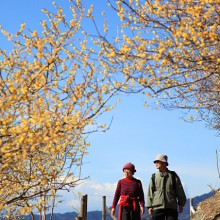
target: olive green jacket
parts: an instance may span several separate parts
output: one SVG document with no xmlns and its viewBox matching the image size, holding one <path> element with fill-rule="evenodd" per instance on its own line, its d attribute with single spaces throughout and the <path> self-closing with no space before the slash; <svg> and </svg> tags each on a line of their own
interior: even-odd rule
<svg viewBox="0 0 220 220">
<path fill-rule="evenodd" d="M 148 189 L 148 193 L 147 206 L 148 208 L 159 209 L 164 209 L 169 208 L 177 210 L 178 206 L 184 206 L 186 202 L 186 197 L 182 184 L 178 175 L 175 175 L 176 185 L 174 190 L 174 186 L 172 182 L 172 176 L 171 172 L 167 169 L 165 173 L 161 173 L 160 171 L 155 174 L 155 185 L 156 189 L 155 190 L 154 185 L 152 180 L 151 178 L 150 183 Z"/>
</svg>

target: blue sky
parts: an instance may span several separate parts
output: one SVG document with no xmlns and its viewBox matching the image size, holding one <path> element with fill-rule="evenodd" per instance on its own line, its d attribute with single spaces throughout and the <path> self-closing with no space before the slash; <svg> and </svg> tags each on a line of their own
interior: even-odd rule
<svg viewBox="0 0 220 220">
<path fill-rule="evenodd" d="M 211 191 L 210 185 L 214 188 L 220 188 L 220 181 L 218 177 L 216 162 L 216 148 L 220 153 L 219 139 L 216 135 L 216 132 L 205 127 L 204 123 L 200 122 L 194 123 L 187 123 L 180 119 L 183 113 L 179 111 L 153 110 L 144 107 L 145 98 L 141 95 L 121 96 L 122 101 L 115 110 L 100 118 L 100 121 L 108 123 L 113 116 L 113 122 L 109 130 L 104 133 L 95 133 L 90 137 L 91 145 L 88 150 L 89 154 L 84 159 L 84 164 L 82 172 L 82 177 L 90 176 L 88 180 L 69 193 L 64 193 L 63 202 L 55 212 L 63 212 L 72 211 L 78 209 L 79 203 L 78 195 L 84 194 L 88 194 L 88 210 L 101 210 L 102 206 L 102 196 L 107 195 L 107 205 L 111 205 L 117 181 L 123 176 L 122 169 L 123 165 L 128 162 L 134 163 L 137 170 L 136 177 L 141 179 L 146 193 L 146 190 L 152 173 L 156 171 L 153 161 L 155 157 L 158 153 L 164 153 L 168 155 L 169 159 L 169 168 L 176 171 L 179 175 L 182 181 L 188 197 L 193 197 Z M 38 23 L 42 18 L 41 8 L 47 7 L 51 7 L 52 1 L 46 0 L 8 0 L 1 2 L 0 13 L 0 23 L 10 31 L 17 31 L 21 23 L 25 22 L 29 28 L 34 29 L 39 27 Z M 7 42 L 1 39 L 0 44 L 0 48 L 5 47 Z M 89 0 L 91 3 L 96 1 Z"/>
</svg>

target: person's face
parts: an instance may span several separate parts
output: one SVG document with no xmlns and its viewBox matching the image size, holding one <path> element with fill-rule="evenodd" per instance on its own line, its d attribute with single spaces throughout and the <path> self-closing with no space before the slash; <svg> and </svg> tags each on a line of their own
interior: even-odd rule
<svg viewBox="0 0 220 220">
<path fill-rule="evenodd" d="M 163 171 L 164 170 L 166 169 L 166 163 L 161 161 L 155 161 L 156 168 Z"/>
<path fill-rule="evenodd" d="M 125 175 L 126 178 L 132 178 L 133 174 L 133 172 L 132 171 L 128 169 L 124 169 L 123 171 Z"/>
</svg>

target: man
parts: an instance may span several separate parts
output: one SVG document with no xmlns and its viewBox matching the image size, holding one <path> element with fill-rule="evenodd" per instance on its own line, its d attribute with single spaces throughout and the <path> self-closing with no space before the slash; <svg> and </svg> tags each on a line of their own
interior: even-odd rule
<svg viewBox="0 0 220 220">
<path fill-rule="evenodd" d="M 180 179 L 177 174 L 173 171 L 171 171 L 167 168 L 168 164 L 168 159 L 167 155 L 161 154 L 156 156 L 154 162 L 156 167 L 159 171 L 152 175 L 148 189 L 148 204 L 147 206 L 149 214 L 152 215 L 153 220 L 178 220 L 178 211 L 183 213 L 184 206 L 186 202 L 186 196 L 182 185 Z"/>
<path fill-rule="evenodd" d="M 136 171 L 135 166 L 131 163 L 126 163 L 122 169 L 124 173 L 125 177 L 119 180 L 116 189 L 112 207 L 111 214 L 113 216 L 114 216 L 116 208 L 116 206 L 120 198 L 118 220 L 141 220 L 141 215 L 145 214 L 144 213 L 144 204 L 145 206 L 144 194 L 141 181 L 140 180 L 133 177 L 133 176 Z"/>
</svg>

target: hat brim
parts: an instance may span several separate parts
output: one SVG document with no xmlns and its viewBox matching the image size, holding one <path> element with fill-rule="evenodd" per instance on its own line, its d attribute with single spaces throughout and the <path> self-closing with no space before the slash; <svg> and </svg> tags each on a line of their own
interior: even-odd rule
<svg viewBox="0 0 220 220">
<path fill-rule="evenodd" d="M 125 168 L 126 170 L 127 169 L 133 172 L 137 172 L 136 171 L 135 169 L 126 168 L 127 167 L 123 168 L 123 173 Z"/>
<path fill-rule="evenodd" d="M 169 165 L 168 162 L 159 160 L 155 160 L 154 163 L 156 163 L 158 161 L 165 163 L 166 163 L 167 167 Z"/>
</svg>

